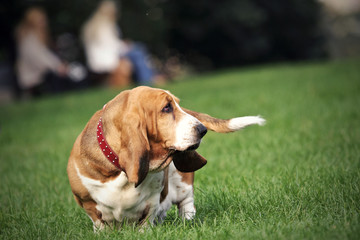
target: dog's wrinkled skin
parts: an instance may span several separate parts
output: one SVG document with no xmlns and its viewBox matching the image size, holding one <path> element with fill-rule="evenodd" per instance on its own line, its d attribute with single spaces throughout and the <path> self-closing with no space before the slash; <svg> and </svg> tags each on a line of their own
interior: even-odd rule
<svg viewBox="0 0 360 240">
<path fill-rule="evenodd" d="M 131 90 L 124 91 L 107 103 L 105 108 L 95 113 L 75 142 L 69 160 L 67 170 L 72 191 L 78 204 L 83 207 L 93 222 L 95 229 L 102 229 L 106 223 L 110 225 L 127 221 L 141 224 L 159 222 L 166 216 L 166 212 L 173 204 L 177 204 L 181 218 L 192 219 L 195 215 L 193 191 L 194 172 L 206 164 L 206 160 L 195 151 L 208 129 L 218 132 L 232 132 L 253 124 L 261 125 L 266 121 L 259 117 L 247 117 L 224 120 L 214 118 L 208 115 L 188 110 L 180 107 L 178 99 L 168 91 L 146 87 L 138 87 Z M 118 155 L 121 169 L 116 168 L 103 154 L 97 142 L 96 128 L 100 117 L 102 118 L 104 135 L 109 145 Z"/>
</svg>

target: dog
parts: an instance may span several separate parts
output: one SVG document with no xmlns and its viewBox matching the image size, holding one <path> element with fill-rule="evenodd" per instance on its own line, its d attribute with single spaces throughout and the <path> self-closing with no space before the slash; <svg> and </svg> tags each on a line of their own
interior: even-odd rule
<svg viewBox="0 0 360 240">
<path fill-rule="evenodd" d="M 194 218 L 196 211 L 194 204 L 193 184 L 195 171 L 201 168 L 207 163 L 206 159 L 195 151 L 199 147 L 202 137 L 207 133 L 207 129 L 223 133 L 232 132 L 254 124 L 263 125 L 266 121 L 258 116 L 239 117 L 226 120 L 219 119 L 180 107 L 178 98 L 169 92 L 165 90 L 142 86 L 133 89 L 123 91 L 93 115 L 74 143 L 68 162 L 67 171 L 71 187 L 75 200 L 86 212 L 92 221 L 95 231 L 103 229 L 107 225 L 113 226 L 121 224 L 125 221 L 142 225 L 161 223 L 172 205 L 176 203 L 181 217 L 189 220 Z"/>
</svg>

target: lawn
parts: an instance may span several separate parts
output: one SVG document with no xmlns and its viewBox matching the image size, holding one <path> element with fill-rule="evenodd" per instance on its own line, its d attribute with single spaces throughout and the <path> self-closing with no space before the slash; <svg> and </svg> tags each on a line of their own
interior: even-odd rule
<svg viewBox="0 0 360 240">
<path fill-rule="evenodd" d="M 178 218 L 176 208 L 172 208 L 164 224 L 148 228 L 143 233 L 133 226 L 124 225 L 121 231 L 107 231 L 97 234 L 93 234 L 91 221 L 73 199 L 66 172 L 67 160 L 74 141 L 94 112 L 116 95 L 118 91 L 105 89 L 91 90 L 7 105 L 0 107 L 0 239 L 311 239 L 360 239 L 360 60 L 356 59 L 332 62 L 317 62 L 271 65 L 227 70 L 192 77 L 163 86 L 181 99 L 181 106 L 222 118 L 249 115 L 260 115 L 268 120 L 264 127 L 252 126 L 239 132 L 229 134 L 207 133 L 198 151 L 208 159 L 208 164 L 196 173 L 195 186 L 196 220 L 185 222 Z"/>
</svg>

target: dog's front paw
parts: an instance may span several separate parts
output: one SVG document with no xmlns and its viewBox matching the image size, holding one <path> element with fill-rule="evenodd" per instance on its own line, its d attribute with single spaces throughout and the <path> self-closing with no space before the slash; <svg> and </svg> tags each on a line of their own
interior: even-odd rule
<svg viewBox="0 0 360 240">
<path fill-rule="evenodd" d="M 167 215 L 166 211 L 159 211 L 157 214 L 157 215 L 154 222 L 156 224 L 161 224 L 163 222 Z"/>
<path fill-rule="evenodd" d="M 193 202 L 189 202 L 183 205 L 179 206 L 179 214 L 181 217 L 182 218 L 187 220 L 191 220 L 195 217 L 196 211 L 195 207 Z"/>
<path fill-rule="evenodd" d="M 97 221 L 93 222 L 93 229 L 94 233 L 98 233 L 104 230 L 106 225 L 100 220 L 95 220 Z"/>
</svg>

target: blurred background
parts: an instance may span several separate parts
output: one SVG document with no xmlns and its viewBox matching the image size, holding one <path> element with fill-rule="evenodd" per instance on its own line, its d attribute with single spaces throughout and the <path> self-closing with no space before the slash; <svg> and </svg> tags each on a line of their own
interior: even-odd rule
<svg viewBox="0 0 360 240">
<path fill-rule="evenodd" d="M 130 85 L 160 85 L 180 78 L 186 74 L 247 65 L 277 62 L 343 58 L 360 56 L 360 0 L 226 0 L 222 1 L 204 0 L 195 1 L 191 0 L 174 1 L 166 0 L 134 0 L 110 1 L 86 0 L 1 0 L 0 8 L 0 99 L 2 103 L 18 99 L 29 99 L 48 94 L 99 86 L 122 87 Z"/>
</svg>

